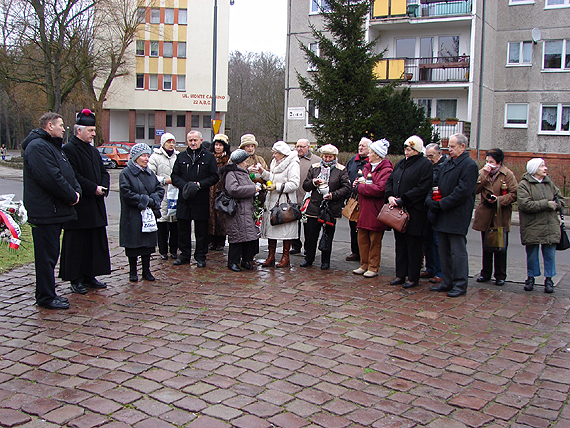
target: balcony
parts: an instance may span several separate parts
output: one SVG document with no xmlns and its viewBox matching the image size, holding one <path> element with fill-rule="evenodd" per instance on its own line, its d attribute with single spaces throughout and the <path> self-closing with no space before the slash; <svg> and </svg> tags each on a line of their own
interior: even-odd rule
<svg viewBox="0 0 570 428">
<path fill-rule="evenodd" d="M 405 58 L 383 59 L 379 61 L 374 70 L 377 79 L 381 81 L 402 80 L 412 83 L 439 83 L 462 82 L 469 82 L 470 56 L 457 56 L 455 57 L 423 58 Z"/>
<path fill-rule="evenodd" d="M 407 17 L 414 18 L 423 18 L 444 17 L 471 14 L 472 10 L 472 0 L 441 1 L 435 0 L 421 0 L 416 3 L 410 3 L 406 0 L 374 0 L 372 10 L 372 19 Z"/>
</svg>

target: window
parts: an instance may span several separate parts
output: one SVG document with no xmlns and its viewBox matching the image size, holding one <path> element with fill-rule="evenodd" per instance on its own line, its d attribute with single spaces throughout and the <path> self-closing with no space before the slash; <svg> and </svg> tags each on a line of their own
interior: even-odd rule
<svg viewBox="0 0 570 428">
<path fill-rule="evenodd" d="M 544 46 L 543 69 L 570 69 L 570 40 L 554 40 L 550 41 L 545 41 Z"/>
<path fill-rule="evenodd" d="M 136 74 L 136 89 L 144 89 L 144 74 Z"/>
<path fill-rule="evenodd" d="M 423 107 L 425 115 L 425 117 L 429 118 L 433 116 L 431 115 L 432 109 L 432 99 L 417 99 L 417 104 L 422 107 Z"/>
<path fill-rule="evenodd" d="M 555 133 L 570 134 L 569 130 L 570 110 L 570 105 L 556 104 L 558 105 L 541 105 L 541 125 L 540 130 L 542 133 L 555 134 Z"/>
<path fill-rule="evenodd" d="M 136 43 L 136 55 L 139 56 L 144 56 L 145 54 L 145 41 L 143 40 L 137 40 Z"/>
<path fill-rule="evenodd" d="M 530 65 L 532 62 L 532 42 L 509 42 L 508 47 L 508 65 L 521 65 L 525 64 Z"/>
<path fill-rule="evenodd" d="M 321 13 L 321 11 L 330 11 L 330 6 L 326 0 L 311 0 L 311 13 Z"/>
<path fill-rule="evenodd" d="M 310 51 L 314 53 L 318 58 L 319 55 L 319 48 L 318 43 L 310 43 L 309 47 Z M 317 71 L 318 69 L 316 64 L 314 64 L 309 60 L 308 64 L 308 68 L 307 71 Z"/>
<path fill-rule="evenodd" d="M 177 57 L 182 58 L 186 58 L 186 42 L 178 42 L 177 47 Z"/>
<path fill-rule="evenodd" d="M 158 75 L 156 74 L 150 74 L 149 77 L 149 89 L 152 90 L 158 90 Z"/>
<path fill-rule="evenodd" d="M 211 115 L 209 114 L 203 116 L 203 128 L 211 128 Z"/>
<path fill-rule="evenodd" d="M 137 16 L 136 14 L 137 22 L 140 23 L 144 23 L 146 19 L 146 10 L 144 7 L 141 7 L 137 8 Z"/>
<path fill-rule="evenodd" d="M 177 91 L 184 92 L 186 91 L 185 82 L 185 75 L 178 75 L 177 78 Z"/>
<path fill-rule="evenodd" d="M 528 4 L 534 4 L 535 1 L 533 0 L 510 0 L 509 3 L 509 5 Z"/>
<path fill-rule="evenodd" d="M 310 127 L 314 126 L 314 118 L 318 118 L 318 108 L 316 108 L 314 100 L 308 100 L 307 103 L 307 114 L 306 119 L 307 117 L 306 127 Z"/>
<path fill-rule="evenodd" d="M 436 113 L 436 117 L 439 117 L 443 122 L 447 118 L 453 118 L 457 117 L 457 99 L 438 99 L 437 102 Z"/>
<path fill-rule="evenodd" d="M 145 115 L 139 114 L 137 114 L 135 118 L 136 127 L 135 134 L 135 138 L 138 139 L 144 139 L 145 133 Z"/>
<path fill-rule="evenodd" d="M 546 0 L 545 4 L 545 8 L 555 8 L 566 7 L 570 7 L 570 0 Z"/>
<path fill-rule="evenodd" d="M 159 24 L 160 22 L 160 9 L 157 9 L 153 8 L 152 10 L 151 8 L 150 19 L 151 24 Z"/>
<path fill-rule="evenodd" d="M 173 42 L 164 42 L 163 45 L 163 56 L 166 58 L 171 58 L 173 55 Z"/>
<path fill-rule="evenodd" d="M 509 103 L 505 105 L 505 127 L 514 128 L 528 128 L 528 104 L 522 103 L 519 104 L 515 103 Z"/>
<path fill-rule="evenodd" d="M 174 24 L 174 9 L 166 8 L 165 11 L 165 24 Z"/>
<path fill-rule="evenodd" d="M 199 128 L 200 117 L 197 115 L 192 115 L 191 118 L 191 128 Z"/>
<path fill-rule="evenodd" d="M 153 57 L 158 57 L 159 53 L 159 42 L 157 41 L 151 41 L 150 44 L 150 56 Z"/>
<path fill-rule="evenodd" d="M 184 128 L 186 125 L 186 119 L 185 115 L 177 115 L 177 127 Z"/>
<path fill-rule="evenodd" d="M 410 39 L 396 39 L 396 58 L 415 58 L 415 49 L 416 41 L 415 37 Z"/>
<path fill-rule="evenodd" d="M 185 25 L 187 24 L 187 10 L 185 9 L 179 9 L 178 14 L 178 24 Z"/>
<path fill-rule="evenodd" d="M 440 62 L 457 62 L 459 59 L 459 36 L 441 36 L 438 38 L 439 44 L 439 48 L 438 57 L 440 58 Z"/>
<path fill-rule="evenodd" d="M 150 140 L 154 140 L 155 134 L 155 115 L 153 114 L 149 114 L 148 117 L 148 139 Z"/>
<path fill-rule="evenodd" d="M 171 91 L 172 89 L 172 75 L 170 74 L 167 74 L 163 75 L 163 90 L 167 91 Z"/>
<path fill-rule="evenodd" d="M 172 127 L 172 122 L 173 116 L 171 115 L 166 115 L 166 127 Z"/>
</svg>

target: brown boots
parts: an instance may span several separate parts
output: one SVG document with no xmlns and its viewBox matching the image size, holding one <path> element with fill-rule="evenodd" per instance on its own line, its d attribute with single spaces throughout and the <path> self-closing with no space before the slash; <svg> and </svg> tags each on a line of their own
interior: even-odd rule
<svg viewBox="0 0 570 428">
<path fill-rule="evenodd" d="M 282 257 L 280 261 L 275 267 L 280 268 L 289 267 L 290 265 L 290 254 L 291 240 L 284 240 L 283 243 L 283 252 Z"/>
<path fill-rule="evenodd" d="M 268 239 L 268 249 L 269 251 L 267 259 L 262 263 L 261 267 L 276 267 L 281 268 L 290 266 L 290 254 L 291 240 L 283 240 L 283 252 L 282 257 L 279 263 L 275 264 L 275 257 L 277 242 L 277 240 L 272 239 Z"/>
</svg>

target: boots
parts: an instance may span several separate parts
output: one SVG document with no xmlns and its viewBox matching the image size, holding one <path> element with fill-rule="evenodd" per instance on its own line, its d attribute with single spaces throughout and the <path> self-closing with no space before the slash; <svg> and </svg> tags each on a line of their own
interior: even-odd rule
<svg viewBox="0 0 570 428">
<path fill-rule="evenodd" d="M 150 269 L 150 255 L 143 255 L 142 257 L 141 255 L 142 265 L 142 278 L 148 281 L 155 281 L 155 277 L 151 274 Z"/>
<path fill-rule="evenodd" d="M 528 277 L 526 281 L 525 282 L 524 290 L 527 291 L 532 291 L 534 287 L 535 283 L 535 278 L 533 277 Z"/>
<path fill-rule="evenodd" d="M 546 277 L 545 279 L 544 286 L 545 288 L 544 292 L 547 293 L 553 293 L 554 291 L 554 284 L 551 277 Z"/>
<path fill-rule="evenodd" d="M 291 266 L 290 265 L 290 254 L 291 240 L 284 240 L 283 243 L 283 252 L 282 257 L 280 261 L 276 266 L 278 268 L 282 268 Z"/>
<path fill-rule="evenodd" d="M 277 241 L 273 239 L 268 239 L 268 249 L 269 251 L 267 259 L 262 263 L 262 267 L 271 267 L 275 265 L 275 256 Z"/>
<path fill-rule="evenodd" d="M 130 257 L 128 258 L 129 262 L 129 269 L 130 267 L 129 274 L 129 280 L 132 282 L 136 282 L 138 281 L 137 268 L 137 257 Z"/>
</svg>

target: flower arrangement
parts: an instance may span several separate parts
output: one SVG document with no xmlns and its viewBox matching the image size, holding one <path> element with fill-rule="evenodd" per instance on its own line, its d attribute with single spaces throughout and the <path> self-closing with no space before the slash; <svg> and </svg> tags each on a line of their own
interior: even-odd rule
<svg viewBox="0 0 570 428">
<path fill-rule="evenodd" d="M 254 173 L 250 173 L 250 179 L 257 184 L 257 182 L 260 186 L 260 189 L 254 198 L 254 203 L 253 201 L 254 207 L 253 218 L 257 227 L 260 228 L 263 217 L 264 210 L 265 190 L 266 186 L 263 184 L 263 180 Z"/>
<path fill-rule="evenodd" d="M 22 201 L 13 201 L 15 194 L 6 194 L 4 195 L 0 195 L 0 243 L 8 243 L 10 249 L 18 249 L 20 245 L 21 230 L 20 226 L 24 225 L 27 221 L 27 212 Z"/>
</svg>

